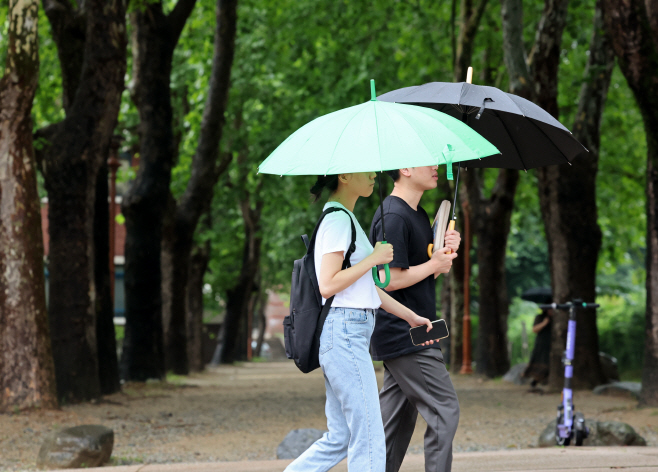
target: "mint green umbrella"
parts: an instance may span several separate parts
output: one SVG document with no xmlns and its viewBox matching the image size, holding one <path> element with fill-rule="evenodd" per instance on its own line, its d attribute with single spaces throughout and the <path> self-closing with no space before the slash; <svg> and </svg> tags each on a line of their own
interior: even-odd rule
<svg viewBox="0 0 658 472">
<path fill-rule="evenodd" d="M 497 148 L 461 121 L 446 114 L 424 107 L 376 101 L 373 81 L 371 81 L 372 99 L 365 103 L 336 111 L 313 120 L 290 135 L 259 167 L 259 172 L 280 175 L 327 175 L 343 173 L 381 171 L 412 167 L 447 164 L 486 157 L 499 153 Z"/>
<path fill-rule="evenodd" d="M 376 99 L 374 80 L 371 80 L 371 101 L 333 112 L 313 120 L 290 135 L 259 167 L 259 172 L 280 175 L 329 175 L 343 173 L 382 171 L 404 168 L 446 164 L 448 179 L 452 179 L 452 163 L 482 158 L 499 153 L 498 149 L 464 123 L 443 113 L 425 107 L 383 102 Z M 385 288 L 390 280 L 388 265 L 385 265 L 386 282 L 381 283 L 373 267 L 373 275 L 378 286 Z"/>
</svg>

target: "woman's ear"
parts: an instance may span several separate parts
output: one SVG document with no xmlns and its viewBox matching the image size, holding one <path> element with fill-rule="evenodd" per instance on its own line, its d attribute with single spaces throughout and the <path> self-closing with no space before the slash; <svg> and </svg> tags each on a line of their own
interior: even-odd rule
<svg viewBox="0 0 658 472">
<path fill-rule="evenodd" d="M 340 174 L 338 177 L 339 182 L 346 184 L 349 180 L 348 176 L 351 174 Z"/>
</svg>

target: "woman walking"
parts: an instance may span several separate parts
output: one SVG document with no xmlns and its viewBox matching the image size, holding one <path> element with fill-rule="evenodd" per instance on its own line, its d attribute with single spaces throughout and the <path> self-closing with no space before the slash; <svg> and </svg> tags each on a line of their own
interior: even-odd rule
<svg viewBox="0 0 658 472">
<path fill-rule="evenodd" d="M 393 258 L 393 247 L 389 244 L 378 243 L 373 247 L 352 212 L 359 197 L 369 197 L 373 192 L 375 172 L 319 176 L 311 191 L 317 201 L 326 187 L 331 193 L 325 208 L 338 207 L 348 211 L 336 211 L 327 215 L 318 228 L 315 244 L 315 261 L 316 274 L 324 304 L 327 298 L 335 297 L 326 319 L 320 339 L 319 361 L 325 377 L 327 426 L 329 431 L 286 468 L 286 472 L 322 472 L 330 470 L 347 456 L 349 472 L 384 472 L 386 465 L 386 445 L 379 404 L 377 383 L 369 351 L 370 338 L 374 329 L 376 309 L 380 307 L 408 322 L 411 327 L 426 325 L 431 329 L 431 321 L 416 314 L 393 299 L 375 285 L 370 273 L 372 267 L 390 262 Z M 350 259 L 351 267 L 341 270 L 352 239 L 350 217 L 356 229 L 356 247 Z"/>
</svg>

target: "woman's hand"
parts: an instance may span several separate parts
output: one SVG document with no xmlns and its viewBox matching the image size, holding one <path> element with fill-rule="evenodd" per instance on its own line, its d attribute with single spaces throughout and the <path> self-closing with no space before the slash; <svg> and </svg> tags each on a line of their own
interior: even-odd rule
<svg viewBox="0 0 658 472">
<path fill-rule="evenodd" d="M 393 245 L 387 243 L 377 242 L 374 248 L 373 253 L 369 256 L 372 262 L 372 266 L 382 265 L 389 263 L 393 260 Z"/>
<path fill-rule="evenodd" d="M 411 317 L 407 320 L 408 322 L 412 328 L 417 327 L 422 325 L 426 325 L 427 326 L 427 330 L 425 331 L 429 332 L 433 327 L 431 321 L 427 318 L 418 315 L 412 312 L 413 313 Z"/>
<path fill-rule="evenodd" d="M 427 326 L 427 333 L 433 328 L 431 321 L 428 319 L 415 314 L 414 314 L 412 318 L 408 321 L 412 328 L 415 327 L 425 325 Z M 421 344 L 423 346 L 434 344 L 434 340 L 431 340 Z"/>
</svg>

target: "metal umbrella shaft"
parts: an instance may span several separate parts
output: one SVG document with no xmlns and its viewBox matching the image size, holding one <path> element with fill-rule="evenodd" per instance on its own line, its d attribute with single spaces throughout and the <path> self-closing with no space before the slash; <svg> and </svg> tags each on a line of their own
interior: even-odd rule
<svg viewBox="0 0 658 472">
<path fill-rule="evenodd" d="M 388 264 L 385 264 L 384 267 L 385 274 L 385 278 L 384 282 L 380 281 L 379 272 L 377 267 L 372 267 L 372 274 L 375 284 L 379 287 L 383 289 L 387 287 L 390 281 L 390 269 Z M 380 212 L 382 228 L 382 243 L 385 244 L 386 242 L 386 236 L 384 218 L 383 198 L 382 181 L 382 176 L 383 172 L 380 172 L 379 177 L 379 183 L 378 183 L 380 198 Z"/>
</svg>

